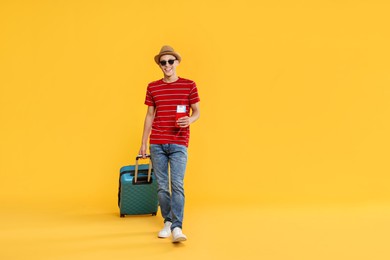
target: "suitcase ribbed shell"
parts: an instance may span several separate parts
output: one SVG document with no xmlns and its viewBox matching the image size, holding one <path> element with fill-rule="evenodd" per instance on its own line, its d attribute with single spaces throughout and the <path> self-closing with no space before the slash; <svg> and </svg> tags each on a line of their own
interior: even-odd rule
<svg viewBox="0 0 390 260">
<path fill-rule="evenodd" d="M 120 180 L 120 189 L 119 194 L 120 198 L 119 205 L 121 218 L 125 215 L 131 215 L 150 214 L 155 215 L 158 209 L 157 182 L 153 174 L 152 174 L 150 183 L 135 184 L 133 183 L 134 173 L 134 166 L 128 166 L 126 167 L 122 167 L 121 172 L 126 171 L 127 173 L 122 174 Z M 147 175 L 147 165 L 139 165 L 138 180 L 140 180 Z M 141 183 L 140 181 L 137 183 Z"/>
</svg>

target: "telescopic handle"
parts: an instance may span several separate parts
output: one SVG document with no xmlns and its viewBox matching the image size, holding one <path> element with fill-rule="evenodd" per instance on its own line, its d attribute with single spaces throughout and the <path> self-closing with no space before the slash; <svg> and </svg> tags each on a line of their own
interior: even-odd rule
<svg viewBox="0 0 390 260">
<path fill-rule="evenodd" d="M 136 158 L 135 170 L 134 179 L 134 183 L 138 182 L 137 181 L 138 175 L 138 160 L 143 158 L 143 156 L 142 155 L 138 155 Z M 152 167 L 152 163 L 150 157 L 150 155 L 146 155 L 146 158 L 149 158 L 150 162 L 149 160 L 148 175 L 147 181 L 150 182 L 151 172 Z"/>
</svg>

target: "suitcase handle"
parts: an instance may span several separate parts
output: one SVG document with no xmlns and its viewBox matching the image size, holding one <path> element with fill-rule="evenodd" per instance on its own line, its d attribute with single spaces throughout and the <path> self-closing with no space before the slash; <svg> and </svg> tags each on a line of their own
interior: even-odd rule
<svg viewBox="0 0 390 260">
<path fill-rule="evenodd" d="M 134 177 L 134 183 L 137 183 L 138 173 L 138 160 L 143 158 L 143 156 L 142 155 L 138 155 L 136 158 L 135 170 Z M 149 184 L 151 175 L 152 163 L 150 157 L 150 155 L 146 155 L 146 158 L 149 158 L 149 162 L 148 173 L 147 181 Z"/>
</svg>

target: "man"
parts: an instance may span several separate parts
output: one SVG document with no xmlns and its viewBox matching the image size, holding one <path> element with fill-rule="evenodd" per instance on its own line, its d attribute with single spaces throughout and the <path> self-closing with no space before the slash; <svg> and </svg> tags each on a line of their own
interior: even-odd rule
<svg viewBox="0 0 390 260">
<path fill-rule="evenodd" d="M 163 46 L 154 59 L 162 71 L 164 76 L 162 79 L 149 83 L 146 94 L 145 103 L 148 107 L 145 119 L 141 146 L 139 154 L 145 156 L 147 149 L 148 138 L 150 137 L 150 151 L 154 172 L 158 185 L 158 197 L 162 215 L 164 219 L 164 227 L 158 234 L 158 238 L 166 238 L 170 237 L 172 232 L 172 242 L 177 243 L 188 239 L 183 233 L 182 228 L 185 196 L 183 187 L 185 171 L 187 162 L 187 150 L 189 142 L 190 132 L 189 126 L 197 120 L 200 115 L 199 102 L 200 100 L 195 82 L 177 76 L 176 69 L 181 61 L 181 57 L 171 46 Z M 170 171 L 171 178 L 169 180 L 168 167 Z"/>
</svg>

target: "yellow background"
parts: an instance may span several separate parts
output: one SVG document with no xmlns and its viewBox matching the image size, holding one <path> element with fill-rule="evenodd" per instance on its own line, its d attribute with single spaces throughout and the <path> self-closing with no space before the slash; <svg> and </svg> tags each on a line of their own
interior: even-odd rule
<svg viewBox="0 0 390 260">
<path fill-rule="evenodd" d="M 102 1 L 12 1 L 2 0 L 0 6 L 0 201 L 3 209 L 44 208 L 81 208 L 93 205 L 115 211 L 119 169 L 123 165 L 132 164 L 139 149 L 146 107 L 143 103 L 147 84 L 163 76 L 152 58 L 165 43 L 171 45 L 184 57 L 177 74 L 197 82 L 201 99 L 201 119 L 192 126 L 186 179 L 187 207 L 206 204 L 251 205 L 260 206 L 390 204 L 390 165 L 388 161 L 390 153 L 390 69 L 389 2 L 376 0 L 264 1 L 247 0 L 235 1 Z"/>
</svg>

